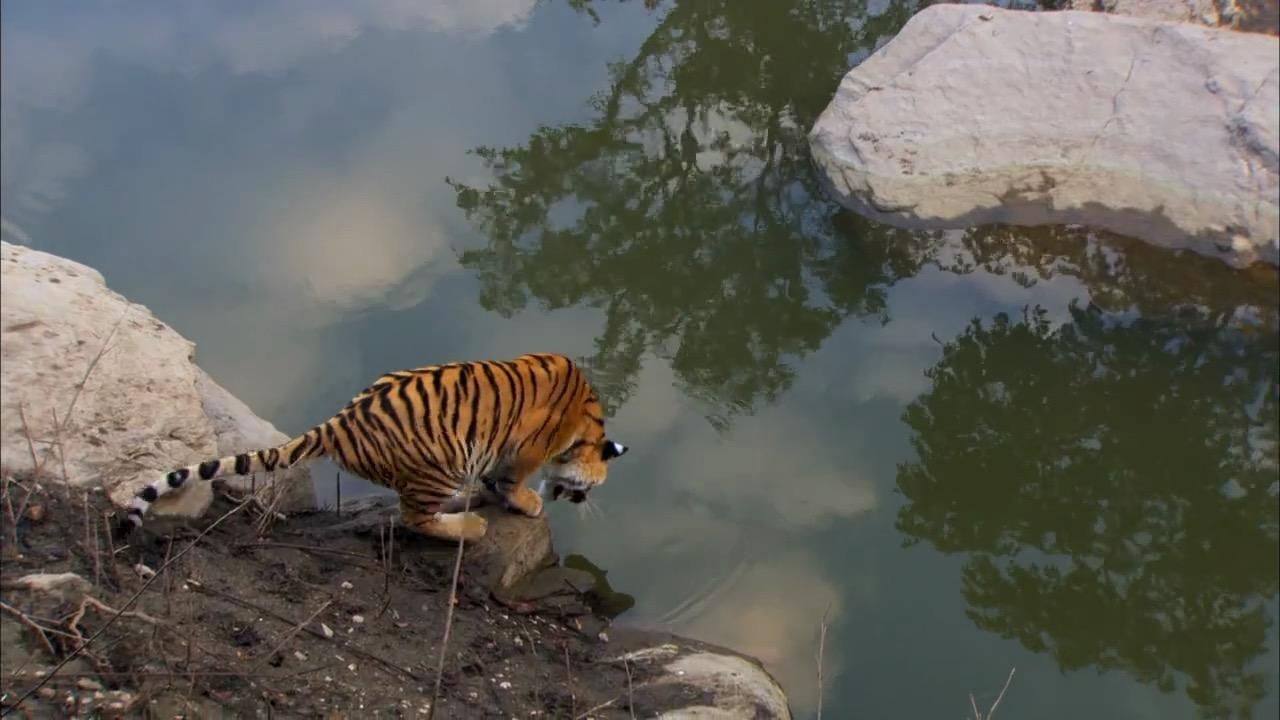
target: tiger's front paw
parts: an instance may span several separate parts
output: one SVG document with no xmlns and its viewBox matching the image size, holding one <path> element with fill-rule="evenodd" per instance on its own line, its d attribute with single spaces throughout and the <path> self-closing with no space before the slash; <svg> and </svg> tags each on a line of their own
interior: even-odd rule
<svg viewBox="0 0 1280 720">
<path fill-rule="evenodd" d="M 506 504 L 511 509 L 532 518 L 540 517 L 543 512 L 543 500 L 540 495 L 528 487 L 520 486 L 506 497 Z"/>
</svg>

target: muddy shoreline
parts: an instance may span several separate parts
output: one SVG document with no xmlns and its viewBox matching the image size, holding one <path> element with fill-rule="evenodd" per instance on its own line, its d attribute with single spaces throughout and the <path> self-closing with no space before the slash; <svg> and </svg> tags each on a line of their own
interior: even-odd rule
<svg viewBox="0 0 1280 720">
<path fill-rule="evenodd" d="M 126 546 L 113 546 L 106 523 L 114 509 L 101 492 L 83 492 L 10 475 L 5 486 L 3 581 L 3 709 L 15 717 L 276 717 L 425 717 L 431 704 L 454 561 L 453 545 L 400 533 L 393 539 L 375 523 L 334 533 L 335 513 L 320 510 L 263 523 L 263 513 L 223 492 L 201 519 L 157 521 L 130 536 Z M 643 718 L 692 705 L 722 706 L 714 690 L 664 681 L 664 661 L 705 651 L 725 657 L 724 650 L 672 635 L 609 629 L 594 586 L 564 582 L 565 587 L 528 600 L 487 586 L 483 561 L 463 563 L 437 713 L 438 718 L 533 717 L 576 718 Z M 20 581 L 33 573 L 75 573 L 83 587 L 56 593 L 29 590 Z M 739 717 L 773 717 L 763 706 Z M 78 655 L 51 676 L 59 661 L 82 648 Z"/>
</svg>

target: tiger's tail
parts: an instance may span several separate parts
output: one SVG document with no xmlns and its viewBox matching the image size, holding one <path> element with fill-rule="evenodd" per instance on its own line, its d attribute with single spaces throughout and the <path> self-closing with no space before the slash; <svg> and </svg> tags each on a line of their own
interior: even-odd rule
<svg viewBox="0 0 1280 720">
<path fill-rule="evenodd" d="M 176 469 L 142 487 L 131 500 L 131 504 L 119 527 L 120 533 L 126 533 L 142 525 L 142 517 L 158 498 L 181 489 L 186 482 L 194 477 L 204 481 L 231 474 L 243 476 L 259 472 L 270 472 L 288 469 L 298 464 L 327 454 L 324 432 L 327 422 L 279 446 L 205 461 L 200 463 Z"/>
</svg>

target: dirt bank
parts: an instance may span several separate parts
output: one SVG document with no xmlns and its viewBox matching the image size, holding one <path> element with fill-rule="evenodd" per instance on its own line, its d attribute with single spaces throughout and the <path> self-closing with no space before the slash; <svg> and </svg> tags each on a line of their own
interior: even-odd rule
<svg viewBox="0 0 1280 720">
<path fill-rule="evenodd" d="M 454 546 L 401 533 L 392 538 L 381 522 L 345 522 L 341 531 L 325 533 L 339 522 L 332 511 L 314 511 L 286 519 L 266 518 L 256 509 L 221 493 L 201 519 L 155 521 L 117 547 L 107 533 L 110 505 L 103 493 L 45 487 L 19 477 L 6 479 L 3 527 L 3 658 L 0 662 L 4 712 L 15 717 L 86 716 L 208 717 L 229 714 L 248 717 L 425 717 L 431 703 L 454 563 Z M 542 579 L 499 596 L 486 585 L 491 570 L 478 559 L 463 564 L 436 718 L 630 718 L 699 705 L 734 707 L 715 687 L 671 681 L 671 660 L 707 654 L 737 660 L 723 650 L 673 636 L 613 631 L 594 609 L 620 601 L 588 572 L 553 568 Z M 33 573 L 75 573 L 59 594 L 26 589 L 21 579 Z M 787 713 L 754 700 L 733 717 L 771 717 Z M 74 658 L 54 674 L 55 665 L 68 656 Z"/>
</svg>

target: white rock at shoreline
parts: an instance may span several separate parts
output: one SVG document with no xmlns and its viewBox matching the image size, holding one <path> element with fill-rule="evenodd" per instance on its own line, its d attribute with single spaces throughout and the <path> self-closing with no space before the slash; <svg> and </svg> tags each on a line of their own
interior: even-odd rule
<svg viewBox="0 0 1280 720">
<path fill-rule="evenodd" d="M 651 674 L 656 666 L 662 669 L 632 692 L 636 703 L 662 720 L 724 719 L 731 720 L 758 718 L 789 719 L 792 715 L 785 693 L 770 674 L 756 661 L 733 651 L 675 636 L 618 631 L 624 645 L 640 645 L 610 660 L 613 666 L 625 663 Z M 659 644 L 635 643 L 644 639 L 669 641 Z"/>
<path fill-rule="evenodd" d="M 150 311 L 107 288 L 100 273 L 79 263 L 10 243 L 0 241 L 0 460 L 9 472 L 25 473 L 33 468 L 23 424 L 24 415 L 45 482 L 62 481 L 63 465 L 56 452 L 59 440 L 65 454 L 66 481 L 76 487 L 104 486 L 117 504 L 123 504 L 154 473 L 225 454 L 275 445 L 287 438 L 218 385 L 193 363 L 194 345 L 152 315 Z M 212 498 L 208 483 L 191 483 L 184 491 L 163 499 L 154 509 L 157 514 L 200 515 Z M 280 508 L 286 511 L 312 506 L 315 496 L 305 467 L 288 473 Z M 77 397 L 76 388 L 105 344 L 107 350 L 101 355 Z M 233 486 L 248 487 L 249 479 L 227 478 Z M 64 428 L 58 433 L 53 420 L 55 413 Z M 259 487 L 270 480 L 259 477 Z"/>
<path fill-rule="evenodd" d="M 953 228 L 995 222 L 1029 225 L 1078 223 L 1103 228 L 1168 247 L 1191 249 L 1241 267 L 1257 260 L 1280 263 L 1280 46 L 1274 36 L 1088 12 L 1025 12 L 978 5 L 932 5 L 914 16 L 894 39 L 846 75 L 809 135 L 814 158 L 831 192 L 843 205 L 877 220 L 910 227 Z"/>
</svg>

